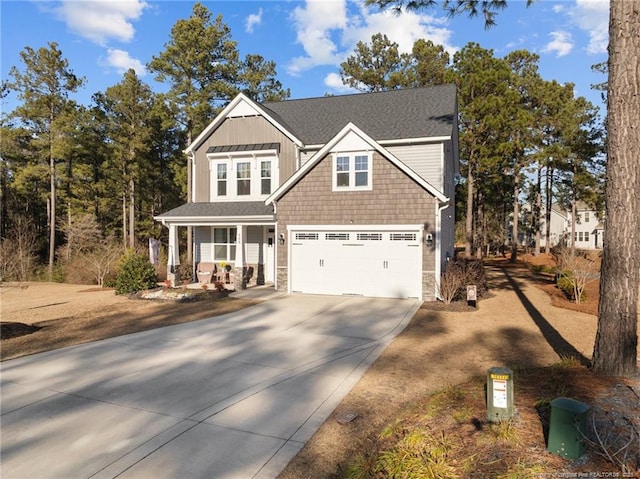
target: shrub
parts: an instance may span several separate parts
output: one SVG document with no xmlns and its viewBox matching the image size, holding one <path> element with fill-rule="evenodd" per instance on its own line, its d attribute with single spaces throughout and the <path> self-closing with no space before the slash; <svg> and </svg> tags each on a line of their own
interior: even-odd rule
<svg viewBox="0 0 640 479">
<path fill-rule="evenodd" d="M 466 300 L 466 285 L 475 285 L 477 289 L 477 297 L 480 298 L 486 294 L 487 288 L 486 279 L 483 266 L 481 260 L 472 260 L 463 258 L 450 261 L 447 265 L 447 269 L 441 276 L 440 283 L 438 287 L 439 293 L 443 301 L 447 304 L 455 300 Z"/>
<path fill-rule="evenodd" d="M 587 284 L 598 279 L 599 275 L 598 268 L 598 264 L 595 259 L 584 253 L 578 254 L 572 254 L 567 251 L 560 252 L 560 262 L 561 268 L 556 277 L 556 283 L 559 289 L 561 289 L 568 298 L 578 304 L 585 299 L 585 289 Z"/>
<path fill-rule="evenodd" d="M 157 285 L 157 276 L 154 268 L 145 254 L 137 254 L 130 250 L 121 258 L 116 275 L 115 286 L 115 290 L 116 294 L 131 294 L 146 289 L 151 289 Z"/>
</svg>

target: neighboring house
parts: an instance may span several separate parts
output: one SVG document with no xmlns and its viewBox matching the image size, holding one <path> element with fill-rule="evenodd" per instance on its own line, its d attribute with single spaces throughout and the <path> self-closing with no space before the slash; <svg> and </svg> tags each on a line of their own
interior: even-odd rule
<svg viewBox="0 0 640 479">
<path fill-rule="evenodd" d="M 583 202 L 577 202 L 576 207 L 576 218 L 574 235 L 575 247 L 581 249 L 601 249 L 603 245 L 604 225 L 602 221 L 602 214 L 592 208 Z M 550 223 L 550 244 L 552 247 L 560 244 L 570 246 L 571 244 L 572 220 L 572 213 L 571 209 L 566 209 L 557 204 L 552 204 Z M 541 232 L 541 246 L 544 247 L 546 243 L 546 219 L 543 213 Z"/>
<path fill-rule="evenodd" d="M 550 220 L 549 241 L 551 247 L 558 245 L 560 243 L 566 239 L 567 223 L 567 212 L 562 209 L 558 204 L 553 204 L 551 208 Z M 545 248 L 546 242 L 546 227 L 547 225 L 545 212 L 544 209 L 541 213 L 541 221 L 540 246 Z"/>
<path fill-rule="evenodd" d="M 435 300 L 439 276 L 454 253 L 454 177 L 459 173 L 456 89 L 453 85 L 264 103 L 257 103 L 240 93 L 193 142 L 185 152 L 193 158 L 193 201 L 154 218 L 169 228 L 169 270 L 178 262 L 177 227 L 194 226 L 194 265 L 203 262 L 227 263 L 237 279 L 250 267 L 258 284 L 273 282 L 277 289 L 289 292 L 384 297 L 413 297 L 425 300 Z"/>
<path fill-rule="evenodd" d="M 574 238 L 576 248 L 587 249 L 601 249 L 603 246 L 604 225 L 601 220 L 603 216 L 583 202 L 577 202 L 576 207 L 576 216 Z M 570 244 L 570 240 L 572 217 L 570 209 L 567 213 L 567 244 Z"/>
</svg>

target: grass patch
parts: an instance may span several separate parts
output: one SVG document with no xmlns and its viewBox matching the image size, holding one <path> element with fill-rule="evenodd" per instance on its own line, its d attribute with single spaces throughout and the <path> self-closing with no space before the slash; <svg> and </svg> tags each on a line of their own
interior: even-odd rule
<svg viewBox="0 0 640 479">
<path fill-rule="evenodd" d="M 587 444 L 587 454 L 578 461 L 571 462 L 546 451 L 546 439 L 549 427 L 550 403 L 556 397 L 565 396 L 588 402 L 599 380 L 586 369 L 573 361 L 563 359 L 559 364 L 546 368 L 514 368 L 516 385 L 515 404 L 516 413 L 511 419 L 495 423 L 488 422 L 486 418 L 485 378 L 477 378 L 466 383 L 447 387 L 409 407 L 382 427 L 376 437 L 371 438 L 366 449 L 353 459 L 347 470 L 347 477 L 353 479 L 378 478 L 452 478 L 471 477 L 509 479 L 526 479 L 559 472 L 620 471 L 616 465 L 603 460 L 596 449 Z"/>
</svg>

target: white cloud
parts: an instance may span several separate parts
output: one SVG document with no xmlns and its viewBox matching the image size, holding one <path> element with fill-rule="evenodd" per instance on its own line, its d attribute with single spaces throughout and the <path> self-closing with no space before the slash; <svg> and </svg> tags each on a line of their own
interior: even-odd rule
<svg viewBox="0 0 640 479">
<path fill-rule="evenodd" d="M 256 14 L 251 14 L 247 17 L 245 25 L 245 31 L 249 33 L 253 33 L 255 25 L 260 25 L 262 22 L 262 18 L 263 10 L 261 7 Z"/>
<path fill-rule="evenodd" d="M 82 37 L 102 46 L 104 46 L 112 39 L 123 42 L 128 42 L 133 38 L 135 31 L 131 22 L 138 19 L 148 5 L 145 0 L 63 0 L 59 6 L 54 9 L 57 16 L 66 23 L 69 29 Z"/>
<path fill-rule="evenodd" d="M 339 74 L 335 73 L 329 73 L 324 80 L 324 84 L 336 93 L 354 93 L 359 91 L 347 85 L 343 84 L 342 80 Z"/>
<path fill-rule="evenodd" d="M 289 74 L 296 76 L 302 72 L 316 66 L 340 63 L 340 57 L 337 51 L 337 47 L 332 37 L 332 33 L 346 27 L 347 21 L 346 0 L 307 0 L 305 7 L 296 7 L 292 13 L 292 17 L 297 33 L 297 42 L 301 44 L 307 56 L 293 58 L 287 68 Z"/>
<path fill-rule="evenodd" d="M 128 52 L 117 49 L 107 49 L 107 60 L 100 62 L 105 66 L 115 68 L 118 73 L 123 74 L 130 69 L 133 69 L 139 77 L 146 75 L 146 69 L 143 63 L 136 59 L 130 57 Z"/>
<path fill-rule="evenodd" d="M 292 15 L 297 33 L 297 40 L 305 50 L 306 55 L 292 59 L 286 69 L 289 74 L 296 76 L 307 70 L 320 66 L 337 66 L 352 54 L 358 41 L 369 43 L 373 34 L 384 32 L 390 41 L 398 43 L 400 52 L 410 52 L 416 40 L 422 38 L 443 46 L 452 55 L 457 49 L 449 43 L 452 33 L 447 27 L 446 20 L 411 12 L 405 12 L 401 15 L 370 9 L 360 3 L 343 0 L 307 0 L 305 7 L 297 7 Z M 325 85 L 337 90 L 343 87 L 338 74 L 334 73 L 325 77 Z"/>
<path fill-rule="evenodd" d="M 446 50 L 453 54 L 457 49 L 449 44 L 453 32 L 446 27 L 448 21 L 443 18 L 438 18 L 428 15 L 405 11 L 400 16 L 388 11 L 380 12 L 367 9 L 362 7 L 358 15 L 353 15 L 350 19 L 349 28 L 344 32 L 343 43 L 349 54 L 351 54 L 357 42 L 361 41 L 367 43 L 371 41 L 371 36 L 382 31 L 393 42 L 398 43 L 400 52 L 410 52 L 416 40 L 421 39 L 430 40 L 437 45 L 443 45 Z"/>
<path fill-rule="evenodd" d="M 554 31 L 548 35 L 552 37 L 552 41 L 547 44 L 543 51 L 547 53 L 555 52 L 557 57 L 562 57 L 568 55 L 572 50 L 574 45 L 573 43 L 571 34 L 569 32 L 561 31 Z"/>
<path fill-rule="evenodd" d="M 607 53 L 608 39 L 609 0 L 576 0 L 576 5 L 570 11 L 570 16 L 575 24 L 589 35 L 590 40 L 586 50 L 590 54 Z"/>
</svg>

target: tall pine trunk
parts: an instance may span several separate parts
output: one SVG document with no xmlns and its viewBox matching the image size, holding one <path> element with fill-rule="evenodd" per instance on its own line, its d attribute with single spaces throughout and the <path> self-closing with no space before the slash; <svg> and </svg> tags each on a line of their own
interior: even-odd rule
<svg viewBox="0 0 640 479">
<path fill-rule="evenodd" d="M 49 223 L 49 247 L 48 270 L 48 280 L 53 281 L 53 270 L 55 257 L 56 241 L 56 206 L 56 197 L 57 193 L 56 188 L 56 179 L 55 162 L 53 150 L 53 133 L 50 131 L 49 156 L 50 182 L 50 200 Z M 53 118 L 50 123 L 53 124 Z"/>
<path fill-rule="evenodd" d="M 473 228 L 474 210 L 473 205 L 474 203 L 473 198 L 475 185 L 475 181 L 472 169 L 471 159 L 470 158 L 467 181 L 467 194 L 466 217 L 466 226 L 465 257 L 470 258 L 472 254 L 473 244 Z"/>
<path fill-rule="evenodd" d="M 600 299 L 598 315 L 598 326 L 592 362 L 593 369 L 597 374 L 631 376 L 637 373 L 637 351 L 638 299 L 640 283 L 640 193 L 640 163 L 637 158 L 640 147 L 640 57 L 640 0 L 610 0 L 609 47 L 609 78 L 607 139 L 608 143 L 607 176 L 605 193 L 606 209 L 606 222 L 600 283 Z"/>
<path fill-rule="evenodd" d="M 516 172 L 514 179 L 513 202 L 513 211 L 512 234 L 511 256 L 509 260 L 514 263 L 517 259 L 518 239 L 519 206 L 518 198 L 520 191 L 520 181 L 519 170 L 514 167 L 514 171 Z"/>
<path fill-rule="evenodd" d="M 552 186 L 553 172 L 549 161 L 546 172 L 545 201 L 545 218 L 546 222 L 545 237 L 545 253 L 549 255 L 551 248 L 550 242 L 551 238 L 551 216 L 553 203 L 552 194 Z"/>
<path fill-rule="evenodd" d="M 535 195 L 535 203 L 534 208 L 533 221 L 535 230 L 535 245 L 534 256 L 540 256 L 541 230 L 541 219 L 542 197 L 541 191 L 542 185 L 542 165 L 538 161 L 537 174 L 537 183 Z"/>
<path fill-rule="evenodd" d="M 135 183 L 133 177 L 129 181 L 129 247 L 134 250 L 136 241 L 135 230 Z"/>
</svg>

